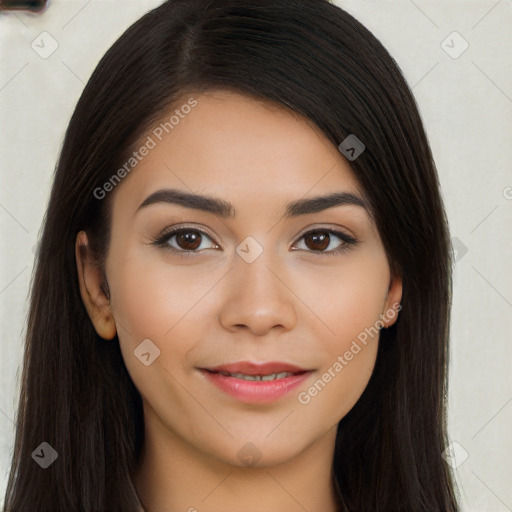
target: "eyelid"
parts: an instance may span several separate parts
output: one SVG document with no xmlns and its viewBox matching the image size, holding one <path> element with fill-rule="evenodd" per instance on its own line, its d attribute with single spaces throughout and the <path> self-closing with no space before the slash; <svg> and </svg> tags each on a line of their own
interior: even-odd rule
<svg viewBox="0 0 512 512">
<path fill-rule="evenodd" d="M 197 225 L 190 225 L 185 223 L 183 224 L 174 225 L 164 229 L 152 242 L 155 245 L 165 246 L 168 240 L 177 234 L 183 231 L 195 231 L 210 238 L 212 242 L 215 246 L 220 247 L 220 244 L 216 241 L 216 237 L 206 228 L 202 226 L 197 228 Z M 192 254 L 194 253 L 199 254 L 203 251 L 181 250 L 167 245 L 165 248 L 178 253 L 187 254 Z"/>
<path fill-rule="evenodd" d="M 357 238 L 346 228 L 339 226 L 329 226 L 314 224 L 308 226 L 302 230 L 302 232 L 297 236 L 297 240 L 307 234 L 311 232 L 319 231 L 323 231 L 337 235 L 343 235 L 345 238 L 350 239 L 357 241 Z"/>
<path fill-rule="evenodd" d="M 310 233 L 321 232 L 327 233 L 335 236 L 340 239 L 342 243 L 337 247 L 328 251 L 315 251 L 311 250 L 294 248 L 293 250 L 298 250 L 308 254 L 319 255 L 331 255 L 335 256 L 343 253 L 356 245 L 360 242 L 357 238 L 342 231 L 342 228 L 327 227 L 321 226 L 308 226 L 297 238 L 295 244 Z"/>
</svg>

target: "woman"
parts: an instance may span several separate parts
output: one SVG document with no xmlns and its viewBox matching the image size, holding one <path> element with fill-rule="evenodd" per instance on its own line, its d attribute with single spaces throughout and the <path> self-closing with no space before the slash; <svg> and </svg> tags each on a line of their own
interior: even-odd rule
<svg viewBox="0 0 512 512">
<path fill-rule="evenodd" d="M 67 130 L 47 212 L 32 289 L 14 455 L 4 508 L 11 511 L 285 511 L 458 511 L 452 477 L 441 456 L 446 446 L 446 394 L 451 273 L 448 226 L 441 198 L 435 165 L 414 99 L 395 61 L 369 31 L 343 10 L 323 0 L 236 1 L 171 0 L 145 15 L 125 32 L 102 59 L 82 94 Z"/>
</svg>

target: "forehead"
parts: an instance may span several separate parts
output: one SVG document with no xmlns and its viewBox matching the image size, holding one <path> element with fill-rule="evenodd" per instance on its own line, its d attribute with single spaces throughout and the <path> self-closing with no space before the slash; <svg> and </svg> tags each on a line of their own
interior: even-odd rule
<svg viewBox="0 0 512 512">
<path fill-rule="evenodd" d="M 266 204 L 273 208 L 298 198 L 341 191 L 364 195 L 350 166 L 338 150 L 313 123 L 298 114 L 277 105 L 232 92 L 217 91 L 185 96 L 161 117 L 141 138 L 135 149 L 145 146 L 151 147 L 132 170 L 115 195 L 141 203 L 146 196 L 159 189 L 171 187 L 223 197 L 233 203 L 238 211 L 249 205 L 248 200 L 257 202 L 259 210 Z"/>
</svg>

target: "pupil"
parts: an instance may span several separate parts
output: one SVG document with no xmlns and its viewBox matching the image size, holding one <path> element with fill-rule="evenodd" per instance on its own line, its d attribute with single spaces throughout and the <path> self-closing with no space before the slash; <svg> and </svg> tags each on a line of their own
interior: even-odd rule
<svg viewBox="0 0 512 512">
<path fill-rule="evenodd" d="M 198 248 L 200 244 L 200 239 L 201 235 L 198 233 L 189 231 L 187 232 L 183 232 L 176 235 L 177 242 L 180 247 L 186 250 L 193 250 Z"/>
<path fill-rule="evenodd" d="M 305 240 L 307 245 L 309 249 L 316 249 L 323 250 L 327 248 L 330 242 L 328 233 L 315 232 L 308 235 Z M 313 246 L 312 248 L 308 242 L 308 238 L 313 240 Z M 320 243 L 320 247 L 317 245 L 315 248 L 315 244 L 317 244 Z"/>
</svg>

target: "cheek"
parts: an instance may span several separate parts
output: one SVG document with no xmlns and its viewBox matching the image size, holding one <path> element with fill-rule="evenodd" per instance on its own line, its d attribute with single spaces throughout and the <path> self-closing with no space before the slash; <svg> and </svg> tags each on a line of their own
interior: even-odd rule
<svg viewBox="0 0 512 512">
<path fill-rule="evenodd" d="M 297 273 L 297 294 L 314 314 L 322 334 L 321 338 L 325 339 L 329 351 L 345 351 L 352 341 L 361 331 L 374 325 L 382 313 L 390 278 L 387 260 L 381 248 L 369 249 L 340 258 L 339 263 L 329 265 L 324 268 L 316 267 L 306 268 Z"/>
<path fill-rule="evenodd" d="M 137 389 L 150 409 L 164 416 L 168 425 L 180 425 L 183 432 L 194 432 L 197 428 L 197 407 L 180 383 L 187 382 L 193 369 L 190 360 L 198 341 L 207 337 L 208 326 L 198 320 L 201 299 L 212 286 L 211 278 L 185 267 L 170 268 L 168 264 L 152 261 L 150 265 L 144 265 L 143 259 L 129 258 L 110 272 L 110 278 L 112 294 L 112 306 L 117 325 L 121 352 L 128 371 Z M 149 353 L 150 364 L 146 365 L 142 354 Z"/>
<path fill-rule="evenodd" d="M 304 302 L 314 305 L 314 311 L 321 320 L 316 336 L 318 347 L 324 354 L 323 363 L 314 380 L 308 387 L 300 390 L 297 400 L 310 414 L 331 423 L 340 419 L 353 407 L 365 389 L 372 374 L 378 349 L 380 322 L 389 281 L 389 270 L 385 256 L 376 251 L 360 254 L 356 258 L 344 260 L 343 265 L 329 268 L 329 272 L 316 273 L 314 281 L 303 280 L 301 292 Z"/>
<path fill-rule="evenodd" d="M 140 361 L 135 357 L 134 351 L 144 340 L 149 339 L 158 349 L 158 367 L 162 366 L 178 377 L 191 367 L 187 362 L 188 355 L 200 339 L 206 338 L 208 324 L 197 320 L 204 305 L 203 298 L 213 286 L 212 276 L 191 267 L 182 266 L 173 268 L 164 262 L 156 261 L 146 265 L 143 258 L 129 258 L 112 270 L 109 277 L 112 294 L 111 302 L 118 329 L 119 340 L 127 368 L 135 372 L 134 381 L 141 370 Z"/>
<path fill-rule="evenodd" d="M 326 301 L 322 310 L 324 314 L 323 320 L 332 332 L 328 335 L 317 337 L 319 351 L 323 352 L 322 363 L 315 376 L 297 395 L 297 402 L 307 416 L 317 418 L 319 424 L 334 424 L 342 419 L 354 406 L 364 391 L 371 377 L 375 364 L 379 341 L 379 330 L 384 294 L 381 287 L 376 286 L 375 282 L 370 280 L 367 287 L 346 282 L 346 288 L 333 297 L 331 302 Z"/>
<path fill-rule="evenodd" d="M 371 377 L 376 357 L 378 345 L 377 339 L 364 348 L 360 343 L 358 348 L 354 345 L 351 350 L 341 353 L 334 359 L 319 371 L 315 379 L 311 381 L 307 388 L 300 390 L 296 397 L 300 413 L 305 418 L 315 418 L 315 423 L 321 425 L 334 425 L 344 418 L 354 406 L 362 395 Z M 351 354 L 349 359 L 347 354 Z"/>
<path fill-rule="evenodd" d="M 116 261 L 116 267 L 111 270 L 109 279 L 112 291 L 112 306 L 117 320 L 133 334 L 146 336 L 150 333 L 158 338 L 162 338 L 171 331 L 181 327 L 180 323 L 184 321 L 190 325 L 189 318 L 194 308 L 212 285 L 212 276 L 197 266 L 178 265 L 166 262 L 164 258 L 149 257 L 132 250 L 133 256 L 120 263 L 112 255 L 112 261 Z"/>
</svg>

